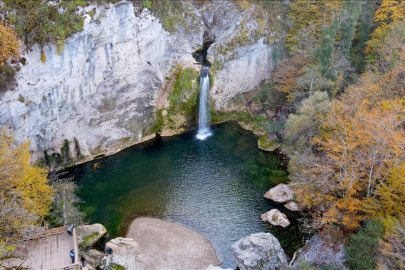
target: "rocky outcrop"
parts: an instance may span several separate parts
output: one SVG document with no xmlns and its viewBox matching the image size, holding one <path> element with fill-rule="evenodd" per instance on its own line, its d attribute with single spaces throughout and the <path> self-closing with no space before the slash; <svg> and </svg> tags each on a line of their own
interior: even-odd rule
<svg viewBox="0 0 405 270">
<path fill-rule="evenodd" d="M 103 259 L 101 264 L 100 269 L 105 270 L 115 270 L 119 269 L 120 270 L 129 270 L 127 263 L 125 259 L 121 256 L 116 254 L 111 254 L 113 255 L 105 256 Z"/>
<path fill-rule="evenodd" d="M 105 235 L 107 231 L 103 225 L 101 224 L 95 223 L 97 224 L 77 226 L 76 231 L 76 235 L 77 245 L 83 248 L 91 246 L 95 244 L 101 237 Z"/>
<path fill-rule="evenodd" d="M 293 192 L 289 185 L 284 184 L 280 184 L 272 188 L 267 192 L 265 193 L 264 198 L 272 200 L 278 202 L 282 203 L 293 200 Z"/>
<path fill-rule="evenodd" d="M 261 215 L 261 219 L 264 221 L 266 221 L 275 226 L 280 226 L 284 228 L 290 225 L 290 223 L 287 217 L 284 213 L 282 213 L 277 209 L 273 209 Z"/>
<path fill-rule="evenodd" d="M 238 267 L 242 270 L 264 269 L 269 270 L 279 269 L 283 265 L 287 264 L 287 258 L 278 240 L 272 234 L 268 233 L 259 233 L 255 234 L 252 234 L 240 240 L 233 245 L 231 249 Z"/>
<path fill-rule="evenodd" d="M 113 239 L 106 243 L 105 248 L 105 249 L 110 248 L 112 249 L 113 253 L 114 254 L 118 254 L 118 255 L 122 254 L 128 250 L 134 248 L 138 245 L 134 239 L 130 238 L 125 238 L 120 237 Z"/>
<path fill-rule="evenodd" d="M 26 59 L 26 63 L 16 75 L 17 88 L 0 94 L 0 126 L 8 126 L 15 131 L 17 143 L 31 139 L 30 151 L 35 162 L 45 157 L 45 161 L 57 159 L 69 165 L 112 154 L 126 147 L 155 136 L 158 119 L 156 112 L 156 101 L 175 66 L 193 62 L 192 53 L 202 47 L 204 34 L 209 26 L 208 39 L 216 38 L 208 53 L 213 63 L 212 75 L 214 79 L 211 96 L 216 109 L 232 110 L 233 98 L 255 88 L 261 81 L 269 79 L 274 65 L 276 48 L 281 38 L 279 25 L 282 19 L 264 12 L 259 5 L 252 4 L 247 9 L 226 0 L 216 0 L 201 4 L 194 4 L 188 1 L 183 2 L 175 20 L 176 24 L 170 33 L 163 28 L 162 20 L 156 17 L 146 8 L 138 10 L 131 1 L 121 1 L 115 4 L 83 7 L 85 12 L 96 11 L 93 16 L 86 16 L 84 30 L 67 39 L 63 50 L 59 56 L 55 45 L 50 44 L 43 47 L 47 62 L 41 62 L 41 49 L 37 46 L 21 55 Z M 201 18 L 203 14 L 206 19 L 206 26 Z"/>
<path fill-rule="evenodd" d="M 343 234 L 343 232 L 338 229 L 328 229 L 317 234 L 311 238 L 308 242 L 299 252 L 299 254 L 293 265 L 294 267 L 298 267 L 304 262 L 310 265 L 314 265 L 318 267 L 326 266 L 330 266 L 339 269 L 348 269 L 345 265 L 346 261 L 344 251 L 344 247 L 348 239 L 348 237 Z"/>
</svg>

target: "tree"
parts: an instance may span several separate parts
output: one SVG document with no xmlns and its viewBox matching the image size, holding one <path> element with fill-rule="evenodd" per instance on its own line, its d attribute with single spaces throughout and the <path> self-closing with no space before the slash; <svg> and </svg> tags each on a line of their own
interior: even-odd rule
<svg viewBox="0 0 405 270">
<path fill-rule="evenodd" d="M 365 211 L 370 217 L 391 218 L 395 218 L 399 219 L 402 215 L 405 208 L 405 164 L 402 162 L 393 168 L 393 169 L 389 174 L 386 179 L 386 181 L 380 181 L 377 186 L 373 196 L 366 199 L 364 203 Z"/>
<path fill-rule="evenodd" d="M 380 43 L 384 40 L 390 28 L 392 23 L 400 21 L 404 19 L 405 13 L 405 1 L 401 0 L 382 0 L 381 5 L 374 15 L 374 20 L 378 25 L 377 27 L 371 35 L 371 39 L 367 42 L 366 53 L 369 54 L 369 61 L 374 61 L 377 54 L 376 49 Z"/>
<path fill-rule="evenodd" d="M 300 155 L 313 146 L 312 139 L 316 136 L 321 134 L 319 133 L 320 127 L 320 119 L 329 111 L 330 101 L 326 92 L 317 91 L 311 96 L 302 102 L 297 115 L 293 114 L 290 115 L 286 122 L 284 134 L 284 139 L 294 150 L 297 155 Z"/>
<path fill-rule="evenodd" d="M 295 100 L 300 100 L 308 94 L 303 90 L 305 89 L 296 84 L 297 79 L 305 73 L 302 71 L 303 67 L 309 63 L 309 59 L 297 55 L 297 56 L 287 59 L 280 62 L 277 69 L 273 74 L 273 81 L 275 84 L 275 89 L 279 91 L 284 92 L 289 94 L 287 97 L 291 103 L 297 101 Z"/>
<path fill-rule="evenodd" d="M 19 57 L 19 49 L 20 43 L 13 29 L 3 21 L 0 21 L 0 67 L 3 67 L 6 63 L 7 60 L 14 57 Z"/>
<path fill-rule="evenodd" d="M 381 270 L 401 269 L 405 269 L 405 218 L 403 215 L 398 219 L 388 219 L 389 226 L 382 240 L 380 240 L 379 246 L 379 250 L 377 256 L 378 260 L 376 269 Z"/>
<path fill-rule="evenodd" d="M 405 133 L 402 128 L 403 114 L 402 109 L 404 105 L 402 100 L 391 100 L 378 103 L 371 106 L 366 102 L 362 102 L 354 107 L 346 104 L 346 100 L 334 100 L 330 110 L 321 121 L 320 132 L 321 136 L 315 136 L 312 143 L 316 146 L 316 150 L 300 156 L 300 171 L 294 173 L 290 176 L 297 186 L 299 200 L 313 208 L 314 222 L 314 227 L 329 226 L 333 224 L 340 224 L 350 229 L 356 229 L 364 218 L 363 204 L 366 199 L 375 195 L 376 186 L 385 180 L 392 170 L 401 160 L 404 156 L 405 138 Z"/>
<path fill-rule="evenodd" d="M 349 245 L 345 248 L 345 252 L 347 257 L 347 262 L 351 269 L 368 270 L 374 270 L 377 264 L 377 256 L 379 249 L 379 241 L 383 236 L 383 225 L 381 220 L 376 219 L 367 221 L 365 227 L 360 229 L 357 234 L 350 234 L 350 241 Z"/>
<path fill-rule="evenodd" d="M 29 142 L 14 146 L 14 137 L 4 128 L 0 130 L 0 247 L 0 257 L 6 251 L 12 249 L 23 240 L 31 236 L 37 232 L 43 220 L 44 216 L 48 213 L 54 192 L 53 188 L 47 184 L 48 180 L 45 170 L 31 166 L 29 162 L 30 157 L 29 150 Z"/>
<path fill-rule="evenodd" d="M 77 203 L 80 203 L 82 201 L 74 194 L 78 187 L 73 181 L 73 177 L 68 177 L 67 172 L 63 171 L 59 168 L 49 167 L 49 181 L 52 186 L 56 191 L 47 220 L 54 226 L 64 226 L 70 224 L 80 225 L 84 223 L 85 214 L 78 209 Z"/>
</svg>

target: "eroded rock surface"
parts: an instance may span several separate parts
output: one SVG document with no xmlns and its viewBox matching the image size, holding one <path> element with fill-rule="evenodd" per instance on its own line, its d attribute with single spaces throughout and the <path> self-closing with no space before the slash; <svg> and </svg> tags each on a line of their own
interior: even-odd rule
<svg viewBox="0 0 405 270">
<path fill-rule="evenodd" d="M 279 269 L 283 265 L 287 264 L 287 258 L 282 247 L 280 245 L 279 240 L 269 233 L 258 233 L 256 234 L 252 234 L 240 240 L 233 245 L 231 249 L 238 267 L 242 270 L 264 269 L 269 270 Z"/>
<path fill-rule="evenodd" d="M 105 235 L 107 231 L 103 225 L 101 224 L 95 223 L 97 224 L 77 226 L 76 231 L 76 235 L 77 245 L 84 248 L 84 247 L 88 247 L 94 245 L 101 237 Z"/>
<path fill-rule="evenodd" d="M 117 237 L 119 238 L 115 238 L 106 243 L 105 248 L 105 249 L 110 248 L 113 250 L 113 254 L 118 254 L 118 255 L 122 254 L 128 250 L 134 248 L 138 245 L 134 239 L 130 238 Z"/>
<path fill-rule="evenodd" d="M 291 188 L 288 185 L 284 184 L 280 184 L 272 188 L 267 192 L 265 193 L 264 197 L 271 200 L 282 203 L 293 200 L 293 192 Z"/>
<path fill-rule="evenodd" d="M 261 219 L 264 221 L 266 221 L 275 226 L 280 226 L 284 228 L 290 225 L 290 223 L 286 215 L 278 210 L 279 209 L 273 209 L 261 215 Z"/>
<path fill-rule="evenodd" d="M 178 64 L 193 62 L 192 53 L 202 47 L 204 34 L 209 26 L 209 38 L 215 36 L 215 42 L 208 51 L 213 63 L 212 73 L 215 81 L 211 91 L 211 97 L 216 109 L 233 110 L 233 98 L 255 88 L 261 81 L 269 79 L 276 59 L 278 45 L 282 37 L 281 17 L 266 15 L 259 5 L 252 4 L 247 10 L 229 0 L 216 0 L 196 5 L 190 2 L 182 2 L 182 13 L 176 15 L 181 22 L 170 33 L 164 29 L 160 19 L 155 17 L 147 8 L 136 11 L 131 1 L 121 1 L 115 4 L 83 7 L 88 12 L 95 8 L 94 17 L 86 16 L 84 30 L 67 39 L 63 50 L 59 56 L 55 45 L 49 44 L 43 47 L 47 61 L 41 62 L 41 49 L 37 46 L 22 55 L 27 61 L 16 76 L 17 87 L 0 95 L 0 125 L 10 126 L 15 132 L 17 143 L 31 139 L 30 151 L 34 162 L 43 158 L 46 151 L 45 159 L 56 158 L 66 165 L 82 162 L 114 153 L 126 147 L 155 136 L 157 122 L 156 109 L 156 99 L 165 84 L 166 78 Z M 180 118 L 176 128 L 183 129 Z M 203 14 L 206 19 L 206 26 L 201 18 Z"/>
<path fill-rule="evenodd" d="M 314 265 L 319 267 L 326 266 L 330 266 L 335 267 L 338 269 L 348 269 L 345 265 L 346 260 L 344 252 L 344 247 L 348 238 L 348 237 L 343 234 L 343 232 L 337 229 L 328 229 L 317 234 L 311 238 L 308 242 L 300 251 L 298 256 L 293 265 L 293 266 L 298 267 L 303 263 L 301 262 L 306 262 L 310 265 Z"/>
</svg>

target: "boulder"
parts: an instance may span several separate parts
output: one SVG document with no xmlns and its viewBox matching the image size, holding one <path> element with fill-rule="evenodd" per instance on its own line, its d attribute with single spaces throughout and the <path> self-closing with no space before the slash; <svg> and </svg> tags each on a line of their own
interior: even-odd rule
<svg viewBox="0 0 405 270">
<path fill-rule="evenodd" d="M 113 251 L 113 254 L 121 255 L 126 251 L 135 247 L 138 245 L 133 238 L 129 238 L 117 237 L 119 238 L 115 238 L 106 243 L 105 248 L 106 250 L 109 246 Z"/>
<path fill-rule="evenodd" d="M 289 185 L 284 184 L 280 184 L 272 188 L 267 192 L 265 193 L 264 197 L 271 200 L 282 203 L 293 200 L 293 192 Z"/>
<path fill-rule="evenodd" d="M 76 236 L 77 244 L 82 248 L 88 247 L 94 245 L 101 237 L 105 235 L 107 231 L 103 225 L 96 223 L 97 224 L 78 226 L 76 229 Z"/>
<path fill-rule="evenodd" d="M 258 145 L 259 149 L 266 151 L 270 151 L 271 152 L 276 150 L 280 147 L 281 143 L 281 142 L 278 138 L 275 133 L 267 133 L 261 137 L 258 141 Z"/>
<path fill-rule="evenodd" d="M 102 261 L 101 260 L 105 255 L 104 253 L 94 249 L 89 249 L 86 253 L 86 255 L 90 257 L 94 260 L 98 260 Z"/>
<path fill-rule="evenodd" d="M 279 241 L 272 234 L 268 233 L 258 233 L 256 234 L 252 234 L 240 240 L 232 245 L 231 249 L 237 265 L 242 270 L 259 269 L 263 269 L 270 270 L 279 269 L 281 265 L 287 264 L 287 258 L 282 247 L 280 245 Z"/>
<path fill-rule="evenodd" d="M 224 269 L 218 266 L 209 265 L 206 269 L 205 267 L 205 270 L 234 270 L 230 268 Z"/>
<path fill-rule="evenodd" d="M 286 215 L 278 210 L 279 209 L 273 209 L 261 215 L 261 219 L 264 221 L 266 221 L 275 226 L 280 226 L 284 228 L 290 225 L 290 223 Z"/>
<path fill-rule="evenodd" d="M 338 229 L 326 229 L 328 230 L 322 231 L 311 238 L 304 247 L 300 250 L 296 260 L 294 262 L 293 267 L 300 267 L 303 262 L 305 262 L 310 265 L 314 265 L 318 267 L 328 266 L 346 270 L 348 268 L 344 265 L 346 261 L 344 250 L 345 245 L 348 239 L 348 237 L 344 235 L 342 231 Z"/>
<path fill-rule="evenodd" d="M 289 202 L 284 204 L 284 208 L 285 206 L 288 210 L 293 211 L 301 211 L 302 209 L 302 207 L 295 201 L 291 201 Z"/>
<path fill-rule="evenodd" d="M 128 268 L 127 264 L 124 258 L 119 255 L 115 254 L 110 254 L 112 255 L 105 256 L 102 261 L 102 266 L 101 264 L 100 269 L 105 270 L 118 270 L 116 269 L 123 270 L 127 270 Z"/>
</svg>

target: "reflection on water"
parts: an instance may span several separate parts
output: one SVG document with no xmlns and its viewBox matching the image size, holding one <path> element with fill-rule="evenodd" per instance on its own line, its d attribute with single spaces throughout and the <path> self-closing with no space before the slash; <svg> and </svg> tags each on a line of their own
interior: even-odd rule
<svg viewBox="0 0 405 270">
<path fill-rule="evenodd" d="M 100 222 L 108 229 L 110 238 L 125 235 L 125 231 L 132 220 L 140 216 L 150 216 L 175 221 L 202 233 L 213 245 L 224 267 L 236 267 L 230 249 L 232 244 L 248 234 L 260 232 L 272 232 L 277 236 L 290 256 L 303 241 L 293 217 L 281 206 L 264 199 L 263 195 L 271 186 L 286 180 L 287 173 L 279 166 L 281 160 L 275 155 L 257 149 L 257 140 L 248 132 L 231 123 L 227 123 L 212 127 L 213 136 L 203 141 L 196 139 L 194 132 L 168 138 L 158 138 L 135 146 L 109 157 L 77 166 L 72 170 L 81 189 L 78 194 L 85 202 L 80 206 L 91 223 Z M 279 208 L 292 218 L 292 224 L 288 229 L 273 228 L 260 220 L 260 215 L 273 208 Z"/>
</svg>

